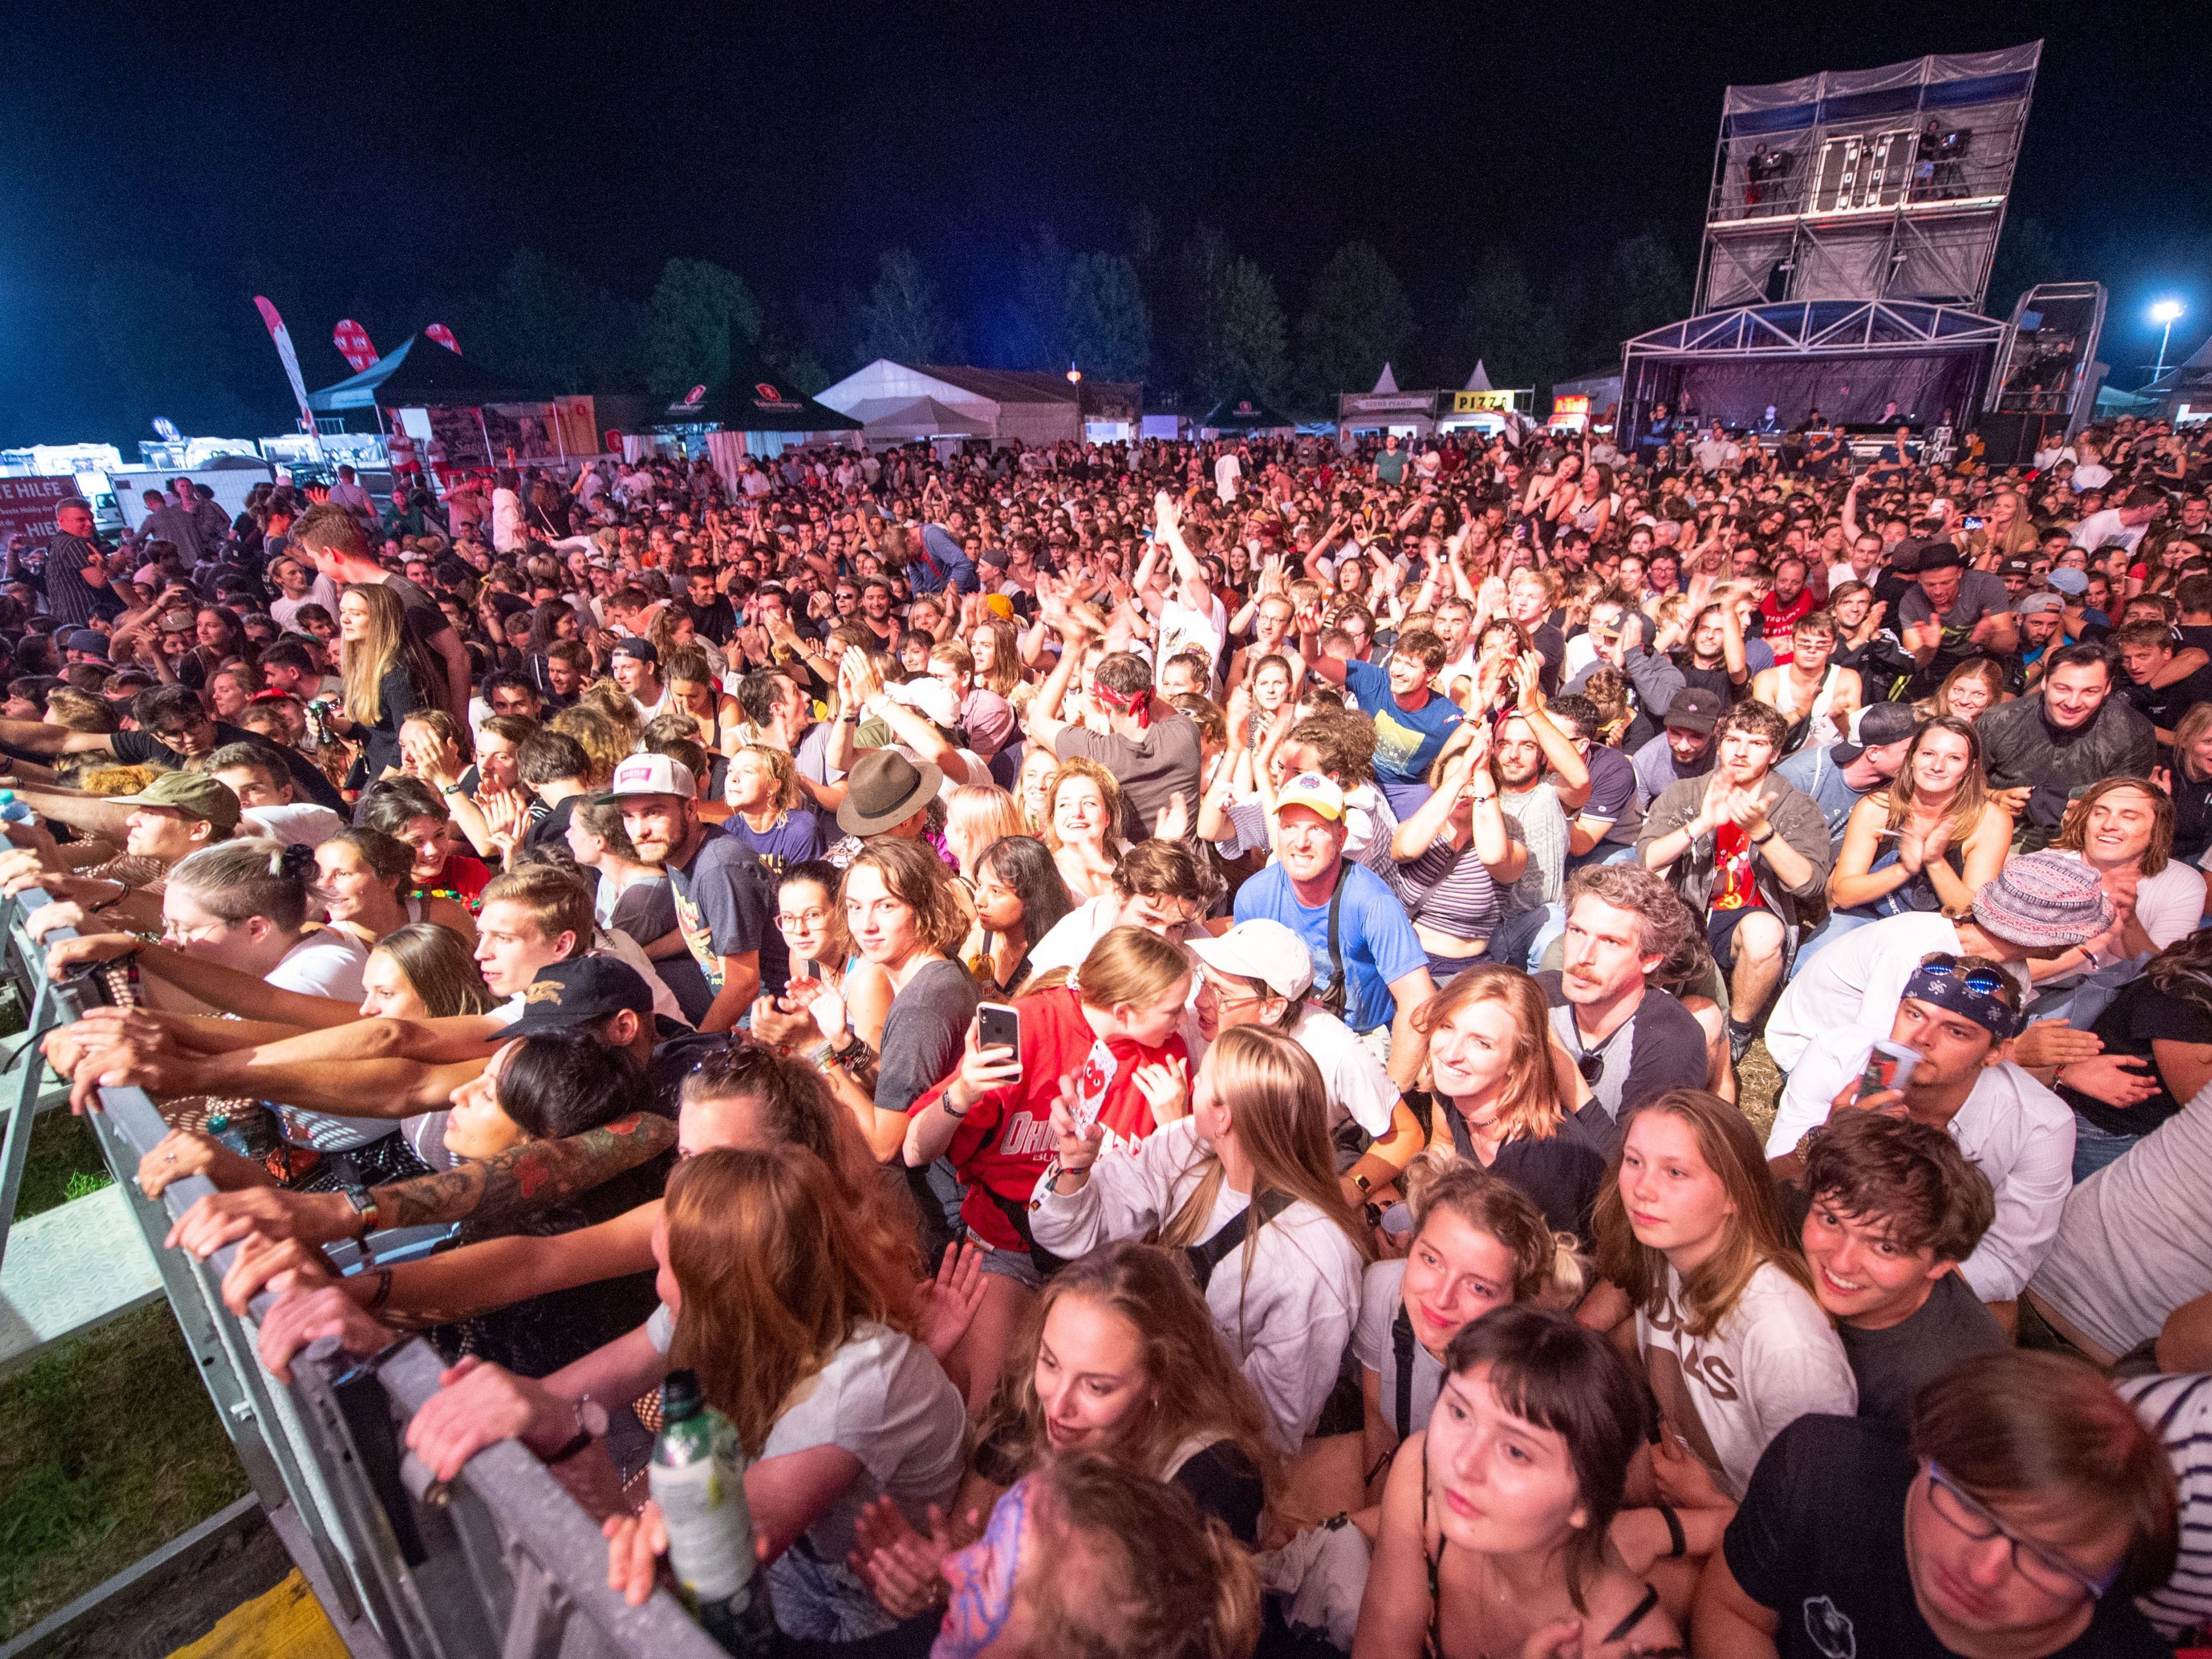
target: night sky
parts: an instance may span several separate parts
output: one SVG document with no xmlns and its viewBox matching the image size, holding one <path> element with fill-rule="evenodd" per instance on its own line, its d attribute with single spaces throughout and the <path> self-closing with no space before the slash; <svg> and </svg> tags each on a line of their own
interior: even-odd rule
<svg viewBox="0 0 2212 1659">
<path fill-rule="evenodd" d="M 421 322 L 423 299 L 483 285 L 518 245 L 532 245 L 640 299 L 669 255 L 710 258 L 740 271 L 779 312 L 869 281 L 882 248 L 909 245 L 939 280 L 972 338 L 1011 284 L 1012 248 L 1043 220 L 1072 247 L 1125 250 L 1131 210 L 1149 206 L 1171 249 L 1203 218 L 1272 273 L 1293 319 L 1310 276 L 1337 245 L 1358 237 L 1381 248 L 1425 314 L 1446 313 L 1481 252 L 1511 249 L 1535 276 L 1650 228 L 1692 268 L 1723 86 L 2046 39 L 2013 210 L 2040 220 L 2083 275 L 2114 290 L 2105 357 L 2132 385 L 2157 348 L 2148 301 L 2170 294 L 2191 305 L 2173 344 L 2193 349 L 2212 322 L 2212 124 L 2202 117 L 2212 7 L 905 7 L 872 21 L 860 8 L 708 6 L 193 7 L 14 9 L 0 131 L 0 442 L 69 439 L 117 427 L 116 393 L 82 318 L 82 286 L 100 261 L 130 257 L 191 272 L 211 302 L 250 316 L 251 292 L 283 293 L 311 386 L 346 373 L 327 338 L 338 315 L 357 315 L 386 348 Z M 271 352 L 264 384 L 243 387 L 281 422 L 289 401 Z"/>
</svg>

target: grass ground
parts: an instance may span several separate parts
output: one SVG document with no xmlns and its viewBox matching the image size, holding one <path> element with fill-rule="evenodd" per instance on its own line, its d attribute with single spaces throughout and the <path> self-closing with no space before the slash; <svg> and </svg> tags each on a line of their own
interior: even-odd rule
<svg viewBox="0 0 2212 1659">
<path fill-rule="evenodd" d="M 131 1313 L 83 1336 L 65 1341 L 0 1381 L 0 1641 L 12 1636 L 246 1493 L 246 1480 L 165 1301 Z M 33 1214 L 106 1183 L 107 1176 L 90 1130 L 64 1112 L 46 1114 L 35 1129 L 18 1215 Z"/>
</svg>

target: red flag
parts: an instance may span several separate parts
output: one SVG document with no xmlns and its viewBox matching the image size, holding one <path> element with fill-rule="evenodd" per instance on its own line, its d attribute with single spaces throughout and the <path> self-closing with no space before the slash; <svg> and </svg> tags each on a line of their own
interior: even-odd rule
<svg viewBox="0 0 2212 1659">
<path fill-rule="evenodd" d="M 286 326 L 274 305 L 264 296 L 254 296 L 254 303 L 269 331 L 295 395 L 302 422 L 302 430 L 313 434 L 316 429 L 296 356 Z"/>
<path fill-rule="evenodd" d="M 335 347 L 356 373 L 366 370 L 380 359 L 362 325 L 349 319 L 342 320 L 337 325 L 332 337 Z"/>
<path fill-rule="evenodd" d="M 447 325 L 439 323 L 431 325 L 423 331 L 427 337 L 456 355 L 461 355 L 455 336 Z"/>
</svg>

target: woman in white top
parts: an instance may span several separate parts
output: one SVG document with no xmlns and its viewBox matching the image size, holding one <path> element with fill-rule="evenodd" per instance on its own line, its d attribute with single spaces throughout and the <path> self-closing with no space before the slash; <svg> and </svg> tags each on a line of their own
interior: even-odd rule
<svg viewBox="0 0 2212 1659">
<path fill-rule="evenodd" d="M 1604 1276 L 1626 1291 L 1635 1310 L 1636 1342 L 1669 1436 L 1702 1462 L 1723 1495 L 1739 1500 L 1765 1446 L 1796 1418 L 1810 1413 L 1856 1414 L 1856 1385 L 1841 1341 L 1809 1290 L 1806 1268 L 1787 1237 L 1758 1134 L 1735 1106 L 1701 1091 L 1675 1089 L 1634 1114 L 1597 1210 L 1598 1265 Z"/>
<path fill-rule="evenodd" d="M 1247 1025 L 1225 1031 L 1208 1052 L 1193 1086 L 1190 1115 L 1161 1127 L 1131 1151 L 1100 1162 L 1101 1131 L 1078 1132 L 1064 1102 L 1053 1113 L 1060 1149 L 1032 1200 L 1031 1225 L 1037 1243 L 1070 1259 L 1115 1240 L 1148 1237 L 1189 1250 L 1222 1340 L 1269 1410 L 1271 1437 L 1280 1453 L 1294 1455 L 1315 1426 L 1338 1376 L 1357 1315 L 1368 1245 L 1358 1217 L 1339 1191 L 1328 1140 L 1325 1088 L 1313 1059 L 1283 1034 Z"/>
<path fill-rule="evenodd" d="M 2030 963 L 2037 985 L 2066 981 L 2142 953 L 2161 951 L 2197 929 L 2205 905 L 2205 878 L 2197 869 L 2172 859 L 2176 817 L 2172 795 L 2146 780 L 2121 776 L 2103 779 L 2072 800 L 2051 850 L 2072 854 L 2097 872 L 2103 893 L 2118 907 L 2123 921 L 2116 928 L 2053 959 Z"/>
</svg>

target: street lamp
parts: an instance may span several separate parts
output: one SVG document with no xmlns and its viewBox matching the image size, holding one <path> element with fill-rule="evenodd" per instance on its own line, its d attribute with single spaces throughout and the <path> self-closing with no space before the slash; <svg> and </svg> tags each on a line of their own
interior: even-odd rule
<svg viewBox="0 0 2212 1659">
<path fill-rule="evenodd" d="M 2173 323 L 2185 313 L 2185 307 L 2181 302 L 2172 300 L 2165 300 L 2155 303 L 2151 308 L 2150 318 L 2155 323 L 2162 324 L 2164 331 L 2154 380 L 2162 375 L 2165 359 Z"/>
<path fill-rule="evenodd" d="M 1084 409 L 1082 392 L 1082 372 L 1072 360 L 1065 375 L 1075 391 L 1078 421 L 1077 440 L 1079 444 L 1086 441 L 1087 432 L 1084 418 Z"/>
</svg>

